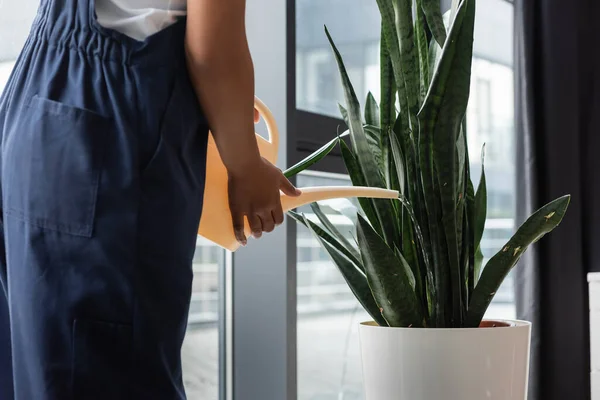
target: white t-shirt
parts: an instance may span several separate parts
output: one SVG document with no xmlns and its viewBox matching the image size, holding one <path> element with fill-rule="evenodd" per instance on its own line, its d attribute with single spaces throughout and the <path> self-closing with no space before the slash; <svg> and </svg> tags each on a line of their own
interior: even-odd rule
<svg viewBox="0 0 600 400">
<path fill-rule="evenodd" d="M 167 27 L 176 21 L 177 17 L 186 15 L 186 0 L 96 0 L 95 5 L 98 23 L 102 26 L 108 28 L 118 31 L 137 40 L 143 40 L 147 37 Z"/>
</svg>

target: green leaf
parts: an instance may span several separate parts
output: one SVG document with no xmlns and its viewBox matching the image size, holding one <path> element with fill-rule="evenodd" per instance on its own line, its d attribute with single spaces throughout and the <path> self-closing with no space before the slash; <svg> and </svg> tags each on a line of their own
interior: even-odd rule
<svg viewBox="0 0 600 400">
<path fill-rule="evenodd" d="M 362 269 L 360 258 L 353 246 L 348 247 L 344 244 L 330 232 L 325 229 L 323 229 L 313 222 L 307 219 L 302 215 L 294 211 L 288 211 L 287 214 L 296 221 L 315 232 L 320 238 L 328 243 L 335 248 L 360 268 Z"/>
<path fill-rule="evenodd" d="M 473 277 L 474 285 L 477 285 L 480 276 L 482 265 L 484 258 L 481 248 L 480 244 L 476 250 L 474 256 L 474 268 Z"/>
<path fill-rule="evenodd" d="M 375 300 L 389 326 L 396 327 L 423 327 L 423 318 L 419 311 L 420 307 L 410 283 L 411 279 L 407 275 L 407 270 L 402 267 L 402 263 L 396 256 L 393 250 L 388 247 L 383 240 L 372 228 L 367 221 L 359 215 L 357 228 L 358 240 L 368 281 Z"/>
<path fill-rule="evenodd" d="M 475 0 L 463 0 L 457 12 L 456 18 L 451 28 L 424 104 L 419 113 L 420 131 L 424 136 L 432 138 L 435 164 L 435 171 L 439 192 L 442 212 L 441 217 L 443 241 L 439 243 L 441 251 L 446 250 L 451 283 L 453 326 L 460 326 L 462 322 L 462 271 L 458 246 L 458 231 L 456 213 L 458 175 L 456 169 L 457 158 L 456 147 L 469 96 L 472 58 Z"/>
<path fill-rule="evenodd" d="M 370 150 L 367 137 L 364 131 L 359 104 L 353 87 L 348 75 L 342 58 L 330 35 L 326 27 L 325 30 L 326 34 L 334 53 L 342 80 L 348 115 L 348 125 L 353 149 L 366 182 L 371 187 L 384 187 L 382 176 L 374 157 Z"/>
<path fill-rule="evenodd" d="M 382 316 L 373 296 L 366 277 L 356 265 L 342 254 L 339 250 L 332 246 L 313 230 L 313 234 L 326 250 L 337 267 L 353 293 L 359 302 L 377 323 L 381 326 L 387 326 L 387 323 Z M 313 226 L 308 220 L 305 221 L 312 231 Z"/>
<path fill-rule="evenodd" d="M 468 152 L 466 155 L 466 186 L 466 209 L 467 227 L 468 229 L 465 238 L 466 243 L 463 246 L 466 252 L 468 258 L 466 260 L 468 269 L 467 272 L 467 278 L 469 297 L 470 298 L 478 279 L 479 273 L 476 257 L 472 249 L 477 249 L 474 243 L 475 215 L 475 195 L 473 185 L 470 178 Z"/>
<path fill-rule="evenodd" d="M 311 204 L 311 208 L 314 213 L 317 217 L 321 223 L 338 241 L 351 256 L 352 261 L 357 261 L 360 259 L 360 255 L 358 251 L 335 226 L 323 212 L 319 204 L 315 202 Z"/>
<path fill-rule="evenodd" d="M 339 137 L 335 138 L 307 157 L 293 166 L 284 171 L 283 175 L 288 178 L 292 177 L 305 170 L 319 161 L 328 155 L 335 147 L 338 142 L 340 137 L 348 136 L 350 132 L 346 132 L 339 136 Z"/>
<path fill-rule="evenodd" d="M 399 183 L 400 191 L 404 196 L 405 190 L 406 172 L 404 164 L 404 156 L 402 152 L 401 146 L 398 139 L 395 135 L 391 135 L 390 140 L 390 147 L 391 147 L 394 164 L 396 168 L 396 174 L 398 178 Z"/>
<path fill-rule="evenodd" d="M 395 106 L 396 84 L 394 78 L 394 73 L 389 51 L 385 42 L 385 36 L 382 25 L 381 35 L 380 52 L 380 85 L 381 89 L 380 110 L 380 125 L 382 129 L 382 132 L 387 132 L 392 125 L 396 115 Z"/>
<path fill-rule="evenodd" d="M 375 99 L 370 91 L 369 92 L 366 100 L 365 111 L 365 121 L 367 125 L 371 125 L 380 128 L 380 122 L 379 107 Z"/>
<path fill-rule="evenodd" d="M 429 27 L 436 41 L 440 47 L 443 47 L 446 40 L 446 30 L 443 19 L 441 11 L 440 2 L 437 0 L 422 0 L 422 5 L 425 16 Z"/>
<path fill-rule="evenodd" d="M 429 71 L 429 83 L 432 78 L 439 63 L 440 57 L 441 57 L 442 49 L 436 41 L 432 39 L 429 46 L 429 58 L 428 56 L 429 64 L 428 63 Z"/>
<path fill-rule="evenodd" d="M 480 180 L 475 197 L 475 218 L 474 243 L 476 247 L 479 247 L 484 230 L 487 213 L 487 193 L 484 164 L 484 158 L 485 144 L 482 149 L 481 162 L 481 173 Z"/>
<path fill-rule="evenodd" d="M 383 170 L 384 166 L 383 159 L 381 143 L 381 136 L 382 134 L 380 128 L 372 125 L 364 125 L 364 129 L 370 149 L 380 170 Z"/>
<path fill-rule="evenodd" d="M 570 201 L 570 196 L 567 195 L 559 198 L 545 205 L 528 218 L 501 250 L 489 260 L 481 275 L 470 302 L 466 323 L 466 327 L 478 327 L 491 301 L 507 275 L 530 245 L 534 243 L 553 230 L 563 219 Z"/>
<path fill-rule="evenodd" d="M 344 141 L 340 141 L 341 154 L 349 176 L 353 186 L 367 186 L 359 167 L 358 162 L 355 156 Z M 358 201 L 366 217 L 376 228 L 379 234 L 382 234 L 382 230 L 377 213 L 376 214 L 375 206 L 372 199 L 360 197 Z"/>
<path fill-rule="evenodd" d="M 400 48 L 400 58 L 406 98 L 407 102 L 410 125 L 413 130 L 416 129 L 417 123 L 416 118 L 419 106 L 418 97 L 419 89 L 418 85 L 419 79 L 419 71 L 414 36 L 412 16 L 412 0 L 393 0 L 393 6 L 395 17 L 396 30 L 398 37 L 398 41 Z"/>
<path fill-rule="evenodd" d="M 401 86 L 404 87 L 404 78 L 402 72 L 402 65 L 399 41 L 395 23 L 395 14 L 393 2 L 394 0 L 377 0 L 382 22 L 383 40 L 388 50 L 395 80 L 399 90 L 400 90 Z M 404 102 L 406 102 L 405 94 L 399 93 L 401 111 L 403 108 L 402 101 L 402 97 L 404 97 Z"/>
<path fill-rule="evenodd" d="M 430 78 L 429 71 L 429 52 L 427 36 L 425 28 L 425 18 L 421 4 L 423 0 L 416 0 L 416 12 L 415 27 L 416 37 L 419 59 L 420 89 L 418 106 L 420 107 L 426 95 L 429 85 Z"/>
<path fill-rule="evenodd" d="M 345 67 L 342 58 L 333 41 L 327 29 L 324 29 L 333 50 L 339 69 L 343 84 L 348 113 L 350 135 L 354 153 L 366 184 L 370 187 L 386 188 L 382 171 L 380 170 L 376 160 L 370 149 L 367 137 L 362 124 L 359 104 Z M 394 242 L 399 236 L 398 232 L 394 224 L 384 223 L 384 221 L 394 220 L 394 211 L 390 201 L 381 201 L 373 200 L 374 207 L 380 222 L 384 237 L 390 243 Z"/>
<path fill-rule="evenodd" d="M 345 107 L 338 103 L 338 107 L 343 120 L 346 124 L 348 126 L 349 126 L 348 115 L 348 113 Z"/>
</svg>

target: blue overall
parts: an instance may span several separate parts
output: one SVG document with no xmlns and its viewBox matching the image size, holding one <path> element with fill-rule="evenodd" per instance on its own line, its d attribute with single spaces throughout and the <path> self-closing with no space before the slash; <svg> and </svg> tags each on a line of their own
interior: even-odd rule
<svg viewBox="0 0 600 400">
<path fill-rule="evenodd" d="M 203 199 L 208 126 L 188 76 L 184 47 L 185 19 L 141 42 L 100 26 L 96 20 L 93 0 L 42 0 L 29 36 L 0 101 L 2 223 L 0 313 L 0 338 L 5 338 L 0 349 L 0 400 L 185 399 L 182 377 L 181 348 L 186 330 L 192 283 L 192 263 Z"/>
</svg>

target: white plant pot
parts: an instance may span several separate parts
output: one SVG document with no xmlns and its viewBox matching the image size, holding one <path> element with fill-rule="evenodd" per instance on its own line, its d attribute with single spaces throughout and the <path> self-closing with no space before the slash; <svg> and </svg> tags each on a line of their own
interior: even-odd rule
<svg viewBox="0 0 600 400">
<path fill-rule="evenodd" d="M 365 400 L 525 400 L 528 384 L 531 326 L 528 321 L 484 321 L 484 325 L 494 324 L 501 327 L 485 327 L 474 329 L 433 329 L 380 327 L 371 321 L 359 325 L 359 334 L 362 357 Z"/>
</svg>

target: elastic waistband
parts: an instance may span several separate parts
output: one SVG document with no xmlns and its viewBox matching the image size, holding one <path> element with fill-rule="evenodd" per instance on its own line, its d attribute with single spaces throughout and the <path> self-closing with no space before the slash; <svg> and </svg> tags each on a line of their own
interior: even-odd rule
<svg viewBox="0 0 600 400">
<path fill-rule="evenodd" d="M 182 17 L 175 23 L 142 41 L 136 40 L 115 30 L 104 28 L 98 22 L 96 17 L 94 0 L 42 0 L 32 27 L 32 37 L 37 41 L 46 42 L 53 46 L 69 48 L 103 60 L 129 65 L 164 65 L 176 63 L 184 53 L 184 45 L 186 18 Z"/>
</svg>

